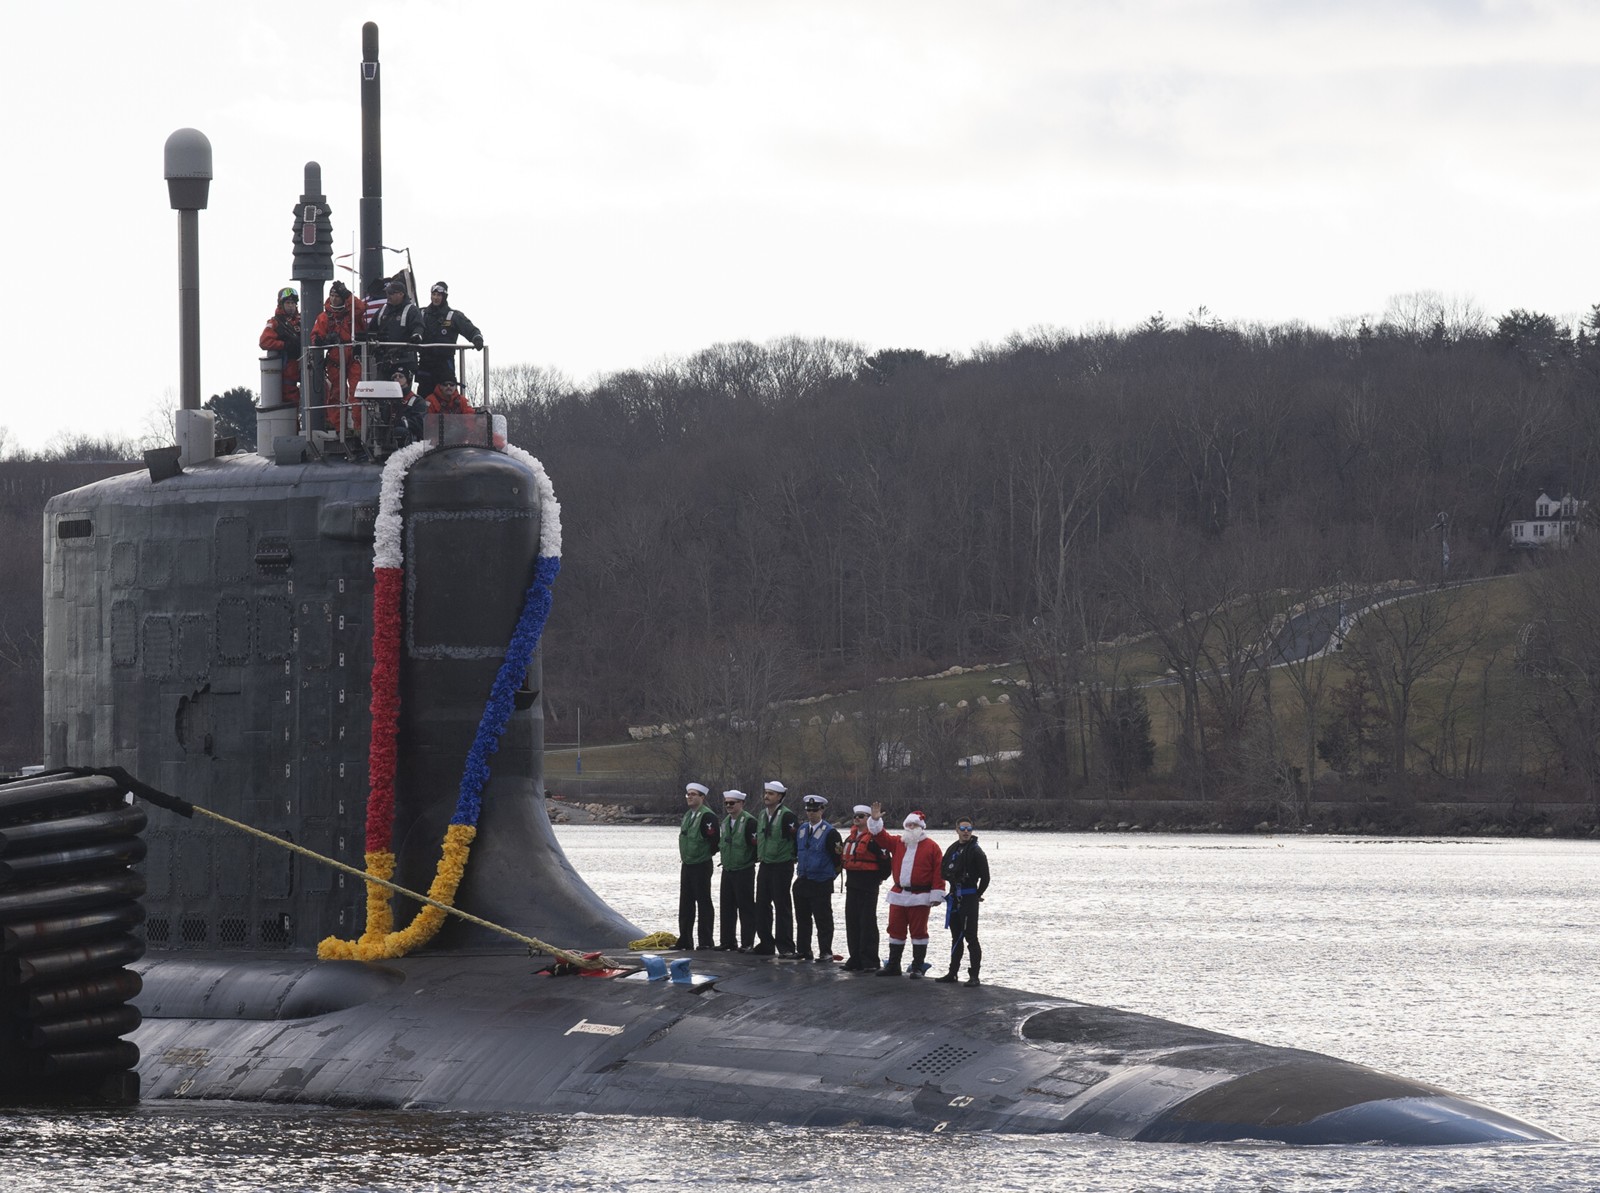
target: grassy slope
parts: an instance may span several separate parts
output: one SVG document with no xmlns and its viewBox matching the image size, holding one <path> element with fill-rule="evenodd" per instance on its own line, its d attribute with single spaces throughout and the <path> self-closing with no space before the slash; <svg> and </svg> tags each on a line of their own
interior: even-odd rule
<svg viewBox="0 0 1600 1193">
<path fill-rule="evenodd" d="M 1472 741 L 1472 769 L 1479 769 L 1487 741 L 1492 766 L 1528 762 L 1532 747 L 1518 735 L 1511 664 L 1519 631 L 1528 618 L 1529 596 L 1525 576 L 1506 576 L 1474 585 L 1470 591 L 1486 603 L 1485 634 L 1462 667 L 1451 695 L 1449 677 L 1444 672 L 1421 683 L 1417 692 L 1414 736 L 1444 766 L 1464 767 L 1466 743 Z M 853 730 L 854 715 L 872 700 L 892 710 L 928 708 L 987 698 L 991 704 L 973 710 L 973 749 L 1017 749 L 1016 718 L 1009 705 L 995 702 L 1000 695 L 1017 690 L 994 682 L 1024 678 L 1020 663 L 981 672 L 879 685 L 872 693 L 842 693 L 786 710 L 786 740 L 780 745 L 785 759 L 820 759 L 831 754 L 855 774 L 866 762 Z M 658 742 L 630 742 L 584 745 L 582 775 L 586 780 L 629 781 L 654 788 L 672 775 L 667 753 Z M 1174 685 L 1146 688 L 1157 752 L 1156 773 L 1170 771 L 1180 730 L 1180 693 Z M 1279 673 L 1273 679 L 1273 702 L 1283 754 L 1298 766 L 1304 751 L 1304 706 L 1292 683 Z M 1121 647 L 1111 660 L 1125 680 L 1141 684 L 1161 677 L 1163 669 L 1148 640 Z M 577 751 L 565 747 L 546 752 L 546 774 L 554 786 L 577 776 Z M 1313 665 L 1326 670 L 1326 693 L 1349 680 L 1351 669 L 1344 656 L 1333 655 Z M 1453 735 L 1440 722 L 1447 703 L 1453 707 Z M 1428 754 L 1414 751 L 1413 767 L 1428 768 Z M 846 720 L 823 731 L 836 713 Z"/>
</svg>

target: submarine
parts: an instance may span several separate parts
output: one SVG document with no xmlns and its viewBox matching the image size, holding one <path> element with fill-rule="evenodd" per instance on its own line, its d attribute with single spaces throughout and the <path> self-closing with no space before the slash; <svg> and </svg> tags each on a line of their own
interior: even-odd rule
<svg viewBox="0 0 1600 1193">
<path fill-rule="evenodd" d="M 627 1114 L 927 1131 L 1080 1132 L 1150 1142 L 1261 1140 L 1295 1144 L 1456 1144 L 1555 1140 L 1550 1132 L 1435 1086 L 1304 1050 L 1272 1046 L 1145 1016 L 989 984 L 975 989 L 882 980 L 736 953 L 647 956 L 628 947 L 642 932 L 598 897 L 565 856 L 544 810 L 541 618 L 560 616 L 560 512 L 554 484 L 536 457 L 506 442 L 485 381 L 481 414 L 430 416 L 418 442 L 385 437 L 383 383 L 367 388 L 360 432 L 318 418 L 323 367 L 305 350 L 299 404 L 263 401 L 257 452 L 218 454 L 209 413 L 199 409 L 195 243 L 211 163 L 203 135 L 183 129 L 168 142 L 169 197 L 180 216 L 181 403 L 176 447 L 148 454 L 145 469 L 55 496 L 45 510 L 45 772 L 0 786 L 1 1100 L 20 1103 L 110 1088 L 117 1097 L 481 1112 Z M 382 276 L 378 34 L 363 27 L 361 269 L 369 295 Z M 310 169 L 295 221 L 295 263 L 310 320 L 332 271 L 328 206 Z"/>
</svg>

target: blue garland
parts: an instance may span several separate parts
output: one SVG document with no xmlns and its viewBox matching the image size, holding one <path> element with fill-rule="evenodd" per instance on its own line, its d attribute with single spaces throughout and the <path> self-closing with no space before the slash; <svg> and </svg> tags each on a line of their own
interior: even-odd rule
<svg viewBox="0 0 1600 1193">
<path fill-rule="evenodd" d="M 482 793 L 490 775 L 489 756 L 496 752 L 513 709 L 515 694 L 525 680 L 530 660 L 539 644 L 552 602 L 551 588 L 560 568 L 558 556 L 540 556 L 537 562 L 535 577 L 526 594 L 523 609 L 494 682 L 475 737 L 467 756 L 456 808 L 450 823 L 476 826 L 481 809 Z"/>
</svg>

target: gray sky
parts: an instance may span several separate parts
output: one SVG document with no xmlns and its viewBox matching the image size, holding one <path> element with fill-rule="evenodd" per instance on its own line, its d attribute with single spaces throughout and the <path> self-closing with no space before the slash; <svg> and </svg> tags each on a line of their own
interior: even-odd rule
<svg viewBox="0 0 1600 1193">
<path fill-rule="evenodd" d="M 292 212 L 306 160 L 320 161 L 340 252 L 353 245 L 358 209 L 360 23 L 379 21 L 384 74 L 385 242 L 410 248 L 422 284 L 447 279 L 453 301 L 486 331 L 494 363 L 553 366 L 579 382 L 726 341 L 799 334 L 956 353 L 1035 327 L 1131 327 L 1159 309 L 1174 320 L 1203 305 L 1224 320 L 1315 323 L 1381 313 L 1392 295 L 1431 289 L 1496 315 L 1517 306 L 1571 318 L 1600 300 L 1589 280 L 1600 180 L 1593 130 L 1600 115 L 1600 5 L 1572 0 L 1321 0 L 1110 0 L 609 2 L 386 0 L 383 4 L 245 5 L 157 0 L 141 5 L 64 0 L 8 10 L 3 66 L 6 265 L 13 318 L 9 402 L 0 417 L 13 445 L 41 446 L 66 429 L 140 434 L 177 402 L 177 225 L 162 180 L 162 144 L 174 128 L 196 126 L 213 142 L 216 176 L 201 224 L 202 396 L 258 381 L 257 337 L 289 272 Z"/>
</svg>

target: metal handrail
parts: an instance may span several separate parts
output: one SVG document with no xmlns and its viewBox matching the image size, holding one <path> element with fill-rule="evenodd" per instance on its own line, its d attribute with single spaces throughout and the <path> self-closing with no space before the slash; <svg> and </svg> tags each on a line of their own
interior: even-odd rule
<svg viewBox="0 0 1600 1193">
<path fill-rule="evenodd" d="M 471 345 L 432 343 L 417 344 L 411 341 L 376 341 L 361 339 L 330 344 L 309 344 L 305 346 L 307 355 L 313 352 L 324 354 L 333 352 L 338 354 L 338 401 L 315 405 L 309 404 L 309 386 L 302 384 L 302 402 L 303 420 L 309 432 L 313 413 L 337 408 L 342 414 L 334 421 L 339 442 L 345 442 L 348 420 L 342 412 L 355 404 L 348 390 L 349 355 L 352 349 L 358 351 L 363 379 L 378 380 L 371 376 L 371 349 L 396 348 L 418 353 L 427 350 L 448 349 L 457 355 L 454 368 L 456 384 L 462 385 L 461 379 L 466 373 L 466 352 L 481 353 L 481 401 L 474 403 L 486 414 L 492 413 L 489 356 L 487 343 L 481 350 Z M 302 373 L 306 374 L 310 359 L 302 362 Z M 415 377 L 417 370 L 414 364 L 408 370 Z M 320 365 L 326 357 L 318 357 L 316 364 Z"/>
</svg>

